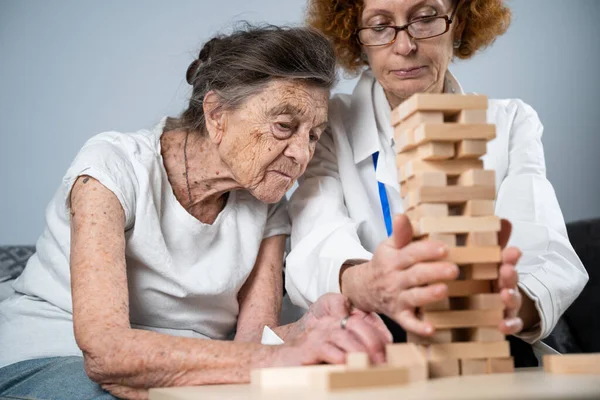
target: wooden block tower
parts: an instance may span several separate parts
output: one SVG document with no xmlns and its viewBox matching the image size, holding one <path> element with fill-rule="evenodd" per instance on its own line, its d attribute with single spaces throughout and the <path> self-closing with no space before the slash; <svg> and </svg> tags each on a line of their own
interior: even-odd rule
<svg viewBox="0 0 600 400">
<path fill-rule="evenodd" d="M 501 226 L 500 219 L 494 215 L 495 185 L 495 173 L 491 170 L 484 170 L 481 158 L 486 152 L 487 142 L 495 137 L 495 125 L 486 122 L 487 97 L 475 95 L 429 94 L 416 94 L 392 111 L 392 123 L 395 127 L 398 173 L 406 214 L 410 218 L 414 232 L 414 240 L 440 240 L 451 248 L 446 260 L 456 263 L 460 269 L 460 279 L 448 283 L 450 300 L 429 305 L 418 310 L 421 319 L 430 322 L 436 329 L 435 335 L 427 339 L 409 335 L 408 341 L 422 345 L 428 361 L 429 377 L 481 374 L 513 371 L 513 361 L 510 355 L 509 344 L 497 327 L 503 318 L 503 307 L 499 293 L 493 293 L 492 282 L 497 279 L 501 254 L 497 236 Z"/>
</svg>

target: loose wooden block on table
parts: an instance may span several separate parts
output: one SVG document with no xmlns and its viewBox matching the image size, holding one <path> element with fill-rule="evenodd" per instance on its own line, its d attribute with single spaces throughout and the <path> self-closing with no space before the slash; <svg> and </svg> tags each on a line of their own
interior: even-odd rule
<svg viewBox="0 0 600 400">
<path fill-rule="evenodd" d="M 499 246 L 484 246 L 480 247 L 454 247 L 448 248 L 447 256 L 443 259 L 459 265 L 479 264 L 486 263 L 499 263 L 501 260 L 501 250 Z"/>
<path fill-rule="evenodd" d="M 444 282 L 448 287 L 448 297 L 464 297 L 479 294 L 491 293 L 492 288 L 490 281 L 465 281 L 458 280 L 454 281 L 448 281 Z"/>
<path fill-rule="evenodd" d="M 428 161 L 415 159 L 411 159 L 403 163 L 400 163 L 397 155 L 397 165 L 399 165 L 399 177 L 401 182 L 403 182 L 415 175 L 422 172 L 442 172 L 451 177 L 458 176 L 464 172 L 473 169 L 483 169 L 483 164 L 482 160 L 474 159 L 465 159 L 459 160 L 455 159 L 435 161 Z"/>
<path fill-rule="evenodd" d="M 487 141 L 479 139 L 479 140 L 474 139 L 472 140 L 462 140 L 456 143 L 455 156 L 457 159 L 461 159 L 478 158 L 486 154 L 487 146 Z"/>
<path fill-rule="evenodd" d="M 406 343 L 388 344 L 386 347 L 386 357 L 389 366 L 400 367 L 408 368 L 408 377 L 411 382 L 426 380 L 428 376 L 427 361 L 421 350 L 417 346 L 415 343 Z"/>
<path fill-rule="evenodd" d="M 543 355 L 543 361 L 544 371 L 548 373 L 559 374 L 600 374 L 600 353 L 590 353 L 586 354 L 575 354 L 553 355 Z"/>
<path fill-rule="evenodd" d="M 312 376 L 312 388 L 324 391 L 335 391 L 347 389 L 372 388 L 402 385 L 409 383 L 410 381 L 409 369 L 403 367 L 383 366 L 366 369 L 354 369 L 343 371 L 331 371 L 320 374 L 316 374 Z"/>
<path fill-rule="evenodd" d="M 396 140 L 398 153 L 404 152 L 413 148 L 429 142 L 445 142 L 454 143 L 465 140 L 479 140 L 488 141 L 494 139 L 496 135 L 496 127 L 492 124 L 459 124 L 455 123 L 433 124 L 424 123 L 411 131 L 405 131 L 398 127 L 395 130 L 394 136 Z"/>
<path fill-rule="evenodd" d="M 500 219 L 494 216 L 482 217 L 462 217 L 464 216 L 432 217 L 423 217 L 415 221 L 416 230 L 414 233 L 415 237 L 433 233 L 454 233 L 481 232 L 500 231 Z"/>
<path fill-rule="evenodd" d="M 467 328 L 489 326 L 497 326 L 503 319 L 503 310 L 460 310 L 456 311 L 452 311 L 422 312 L 422 320 L 431 323 L 434 328 L 438 329 Z"/>
<path fill-rule="evenodd" d="M 310 387 L 315 376 L 321 375 L 333 371 L 346 371 L 346 365 L 316 365 L 312 366 L 288 367 L 255 369 L 251 371 L 251 384 L 256 387 L 267 390 L 287 388 L 306 387 Z"/>
<path fill-rule="evenodd" d="M 370 367 L 370 361 L 369 357 L 367 353 L 359 352 L 354 352 L 352 353 L 348 353 L 346 357 L 346 364 L 349 370 L 350 369 L 354 368 L 363 369 Z"/>
<path fill-rule="evenodd" d="M 480 95 L 469 95 L 439 94 L 419 93 L 412 96 L 393 110 L 391 114 L 391 124 L 395 125 L 408 118 L 409 116 L 418 111 L 441 111 L 445 114 L 456 114 L 464 110 L 486 110 L 488 106 L 488 101 L 486 96 Z"/>
<path fill-rule="evenodd" d="M 427 203 L 439 203 L 452 205 L 456 204 L 459 205 L 473 199 L 489 200 L 495 198 L 495 188 L 487 186 L 474 186 L 470 187 L 454 186 L 447 186 L 445 187 L 420 187 L 408 193 L 404 199 L 404 206 L 406 210 L 412 209 L 420 204 Z"/>
<path fill-rule="evenodd" d="M 473 342 L 457 343 L 432 344 L 426 348 L 428 361 L 442 361 L 448 359 L 470 359 L 493 358 L 501 358 L 510 356 L 509 342 L 504 341 L 498 342 L 483 342 L 479 343 Z"/>
</svg>

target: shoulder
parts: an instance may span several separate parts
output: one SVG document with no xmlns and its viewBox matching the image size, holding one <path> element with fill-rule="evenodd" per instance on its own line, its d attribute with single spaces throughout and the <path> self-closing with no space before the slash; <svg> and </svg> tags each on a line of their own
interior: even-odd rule
<svg viewBox="0 0 600 400">
<path fill-rule="evenodd" d="M 488 121 L 498 125 L 507 126 L 512 129 L 517 128 L 524 124 L 530 124 L 542 126 L 538 115 L 534 108 L 522 100 L 520 99 L 490 99 L 488 106 Z"/>
</svg>

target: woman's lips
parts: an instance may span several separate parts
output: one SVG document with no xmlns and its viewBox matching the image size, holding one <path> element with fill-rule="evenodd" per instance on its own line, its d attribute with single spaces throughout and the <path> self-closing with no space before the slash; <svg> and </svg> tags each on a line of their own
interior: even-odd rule
<svg viewBox="0 0 600 400">
<path fill-rule="evenodd" d="M 420 66 L 422 67 L 407 68 L 392 70 L 392 73 L 396 76 L 400 78 L 407 78 L 405 79 L 413 78 L 417 77 L 424 72 L 425 68 L 424 66 Z"/>
</svg>

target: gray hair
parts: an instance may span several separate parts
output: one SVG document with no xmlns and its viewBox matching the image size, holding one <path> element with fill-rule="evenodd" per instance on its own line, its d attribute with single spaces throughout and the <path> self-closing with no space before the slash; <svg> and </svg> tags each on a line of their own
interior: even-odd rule
<svg viewBox="0 0 600 400">
<path fill-rule="evenodd" d="M 245 99 L 260 92 L 272 79 L 299 80 L 329 90 L 336 84 L 336 62 L 333 47 L 323 35 L 312 28 L 296 27 L 292 28 L 272 26 L 254 27 L 246 24 L 244 28 L 237 30 L 231 35 L 214 37 L 204 45 L 197 59 L 192 62 L 188 68 L 186 76 L 187 82 L 194 87 L 188 107 L 179 118 L 168 118 L 165 131 L 180 129 L 205 135 L 206 131 L 203 106 L 204 96 L 212 89 L 220 99 L 220 107 L 234 109 L 243 103 Z"/>
</svg>

